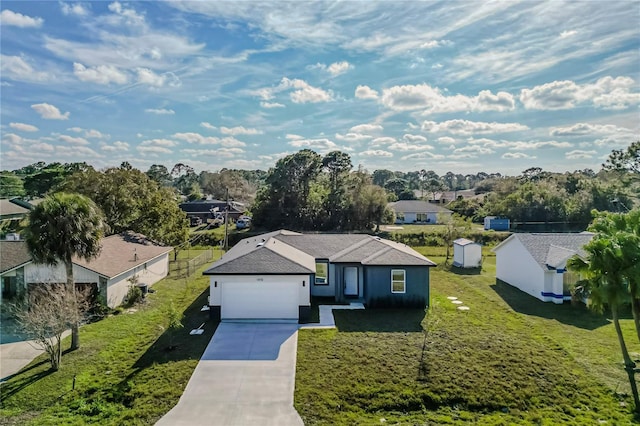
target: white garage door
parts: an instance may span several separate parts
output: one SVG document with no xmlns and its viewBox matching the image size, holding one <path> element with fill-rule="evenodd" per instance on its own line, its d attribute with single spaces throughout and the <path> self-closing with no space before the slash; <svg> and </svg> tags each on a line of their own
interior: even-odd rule
<svg viewBox="0 0 640 426">
<path fill-rule="evenodd" d="M 222 283 L 221 319 L 298 319 L 298 284 L 289 282 L 266 282 L 255 281 L 251 282 Z"/>
</svg>

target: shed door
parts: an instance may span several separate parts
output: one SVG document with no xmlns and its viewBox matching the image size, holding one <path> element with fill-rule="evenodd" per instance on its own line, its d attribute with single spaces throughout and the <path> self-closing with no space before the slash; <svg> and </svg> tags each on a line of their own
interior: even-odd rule
<svg viewBox="0 0 640 426">
<path fill-rule="evenodd" d="M 298 319 L 298 284 L 294 282 L 267 282 L 254 280 L 250 282 L 240 282 L 222 283 L 221 312 L 221 319 Z"/>
<path fill-rule="evenodd" d="M 358 296 L 358 267 L 344 267 L 344 280 L 345 284 L 344 293 L 345 296 Z"/>
</svg>

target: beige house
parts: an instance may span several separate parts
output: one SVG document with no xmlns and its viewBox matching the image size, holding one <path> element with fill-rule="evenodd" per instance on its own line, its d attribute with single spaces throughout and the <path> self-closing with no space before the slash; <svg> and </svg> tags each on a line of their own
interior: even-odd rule
<svg viewBox="0 0 640 426">
<path fill-rule="evenodd" d="M 112 308 L 121 304 L 124 300 L 131 283 L 148 287 L 167 276 L 169 269 L 169 255 L 173 248 L 159 245 L 140 234 L 128 232 L 107 237 L 102 240 L 102 249 L 98 257 L 88 262 L 81 259 L 73 259 L 74 276 L 76 284 L 95 285 L 98 289 L 98 296 L 101 301 Z M 30 285 L 65 282 L 66 276 L 63 265 L 50 266 L 35 263 L 29 255 L 24 241 L 0 241 L 0 251 L 2 258 L 0 277 L 2 281 L 2 300 L 12 299 L 26 291 Z"/>
</svg>

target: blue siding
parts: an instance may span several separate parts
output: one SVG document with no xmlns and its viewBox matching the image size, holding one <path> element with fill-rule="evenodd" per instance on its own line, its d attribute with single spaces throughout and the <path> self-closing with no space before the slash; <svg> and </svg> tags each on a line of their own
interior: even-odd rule
<svg viewBox="0 0 640 426">
<path fill-rule="evenodd" d="M 411 304 L 415 303 L 419 303 L 426 307 L 429 303 L 429 297 L 430 293 L 429 286 L 429 267 L 423 266 L 366 266 L 364 275 L 365 279 L 364 298 L 367 303 L 371 303 L 387 301 L 400 304 L 405 303 Z M 391 293 L 391 270 L 400 269 L 406 271 L 405 276 L 406 283 L 405 288 L 405 293 Z"/>
</svg>

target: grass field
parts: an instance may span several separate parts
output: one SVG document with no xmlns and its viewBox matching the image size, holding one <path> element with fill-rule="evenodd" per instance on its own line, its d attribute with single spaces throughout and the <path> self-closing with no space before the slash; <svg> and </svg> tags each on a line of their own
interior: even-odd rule
<svg viewBox="0 0 640 426">
<path fill-rule="evenodd" d="M 423 311 L 392 310 L 336 311 L 337 330 L 303 330 L 299 334 L 295 405 L 307 424 L 489 424 L 493 425 L 524 424 L 630 424 L 633 420 L 630 412 L 631 400 L 622 394 L 628 390 L 614 329 L 606 318 L 575 306 L 545 304 L 509 286 L 495 283 L 495 258 L 487 257 L 481 275 L 459 275 L 440 268 L 432 270 L 431 283 L 433 308 L 427 317 Z M 632 320 L 624 320 L 623 325 L 631 351 L 638 357 L 640 346 L 634 337 Z M 471 311 L 458 311 L 446 296 L 458 296 Z"/>
<path fill-rule="evenodd" d="M 43 355 L 1 386 L 0 409 L 0 424 L 13 425 L 83 425 L 88 424 L 121 425 L 153 424 L 177 402 L 199 359 L 215 330 L 216 324 L 209 323 L 207 312 L 200 312 L 200 308 L 207 303 L 208 279 L 201 275 L 202 268 L 189 279 L 164 279 L 153 286 L 155 293 L 148 295 L 146 302 L 134 311 L 122 313 L 82 327 L 80 332 L 81 346 L 79 350 L 64 354 L 59 372 L 51 373 Z M 171 300 L 178 312 L 184 312 L 183 328 L 176 332 L 171 343 L 178 348 L 168 351 L 169 335 L 163 328 Z M 204 323 L 205 333 L 199 336 L 191 336 L 188 332 Z M 68 337 L 64 342 L 64 348 L 68 348 L 70 342 Z"/>
</svg>

